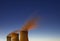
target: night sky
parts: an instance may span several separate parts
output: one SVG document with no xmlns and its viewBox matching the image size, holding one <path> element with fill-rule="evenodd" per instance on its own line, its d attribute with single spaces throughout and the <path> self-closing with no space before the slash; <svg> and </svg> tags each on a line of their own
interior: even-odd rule
<svg viewBox="0 0 60 41">
<path fill-rule="evenodd" d="M 29 31 L 29 40 L 32 41 L 60 41 L 60 1 L 56 0 L 36 0 L 38 1 L 34 0 L 35 1 L 31 0 L 33 1 L 29 0 L 31 1 L 21 0 L 23 1 L 17 0 L 12 1 L 14 0 L 3 0 L 1 1 L 0 2 L 0 41 L 6 41 L 6 38 L 7 34 L 15 30 L 19 29 L 23 26 L 27 19 L 29 19 L 30 16 L 40 16 L 40 18 L 37 28 L 34 30 Z"/>
</svg>

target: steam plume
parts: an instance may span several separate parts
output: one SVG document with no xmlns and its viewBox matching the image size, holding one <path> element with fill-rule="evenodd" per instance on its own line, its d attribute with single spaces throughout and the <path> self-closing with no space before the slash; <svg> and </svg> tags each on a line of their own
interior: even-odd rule
<svg viewBox="0 0 60 41">
<path fill-rule="evenodd" d="M 32 19 L 27 21 L 26 23 L 22 28 L 22 30 L 30 30 L 34 28 L 36 28 L 34 27 L 38 24 L 37 23 L 38 18 L 32 18 Z"/>
</svg>

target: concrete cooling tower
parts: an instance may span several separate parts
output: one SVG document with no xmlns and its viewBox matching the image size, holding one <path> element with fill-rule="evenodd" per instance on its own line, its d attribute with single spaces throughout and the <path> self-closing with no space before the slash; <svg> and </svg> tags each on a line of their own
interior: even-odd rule
<svg viewBox="0 0 60 41">
<path fill-rule="evenodd" d="M 11 40 L 14 41 L 19 41 L 19 34 L 17 33 L 12 33 L 11 36 Z"/>
<path fill-rule="evenodd" d="M 28 41 L 28 31 L 20 31 L 20 41 Z"/>
<path fill-rule="evenodd" d="M 7 41 L 11 41 L 11 36 L 7 36 Z"/>
</svg>

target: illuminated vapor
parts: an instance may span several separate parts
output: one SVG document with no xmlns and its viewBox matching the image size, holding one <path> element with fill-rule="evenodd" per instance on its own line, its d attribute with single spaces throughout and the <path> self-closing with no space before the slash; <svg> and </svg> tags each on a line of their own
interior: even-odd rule
<svg viewBox="0 0 60 41">
<path fill-rule="evenodd" d="M 37 24 L 38 18 L 33 18 L 30 20 L 28 20 L 22 28 L 22 30 L 27 30 L 27 31 L 35 28 Z"/>
<path fill-rule="evenodd" d="M 26 22 L 22 27 L 21 29 L 13 31 L 14 32 L 19 33 L 21 31 L 28 31 L 32 29 L 36 28 L 39 18 L 40 17 L 34 17 L 36 18 L 31 18 L 31 19 L 26 21 Z M 12 32 L 11 31 L 11 33 L 12 33 Z"/>
</svg>

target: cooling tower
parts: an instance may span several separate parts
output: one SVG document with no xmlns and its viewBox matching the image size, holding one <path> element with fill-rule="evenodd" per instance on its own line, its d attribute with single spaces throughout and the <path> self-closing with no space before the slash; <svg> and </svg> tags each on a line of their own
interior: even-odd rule
<svg viewBox="0 0 60 41">
<path fill-rule="evenodd" d="M 17 33 L 12 33 L 11 36 L 11 40 L 14 41 L 19 41 L 19 34 Z"/>
<path fill-rule="evenodd" d="M 7 37 L 7 41 L 11 41 L 11 36 L 8 35 Z"/>
<path fill-rule="evenodd" d="M 28 41 L 28 31 L 20 31 L 20 41 Z"/>
</svg>

